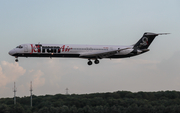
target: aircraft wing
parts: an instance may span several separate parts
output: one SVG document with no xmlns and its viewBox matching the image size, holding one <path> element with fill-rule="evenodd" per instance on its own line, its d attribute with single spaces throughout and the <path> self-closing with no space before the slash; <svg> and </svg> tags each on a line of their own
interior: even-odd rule
<svg viewBox="0 0 180 113">
<path fill-rule="evenodd" d="M 128 48 L 122 48 L 124 49 L 120 49 L 106 52 L 96 53 L 92 53 L 82 54 L 78 57 L 87 58 L 99 58 L 100 59 L 109 57 L 116 54 L 117 53 L 123 50 L 130 49 Z"/>
</svg>

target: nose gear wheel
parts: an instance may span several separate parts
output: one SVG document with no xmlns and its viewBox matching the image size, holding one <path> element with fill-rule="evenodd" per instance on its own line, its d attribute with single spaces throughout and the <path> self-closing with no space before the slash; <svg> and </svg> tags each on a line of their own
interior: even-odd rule
<svg viewBox="0 0 180 113">
<path fill-rule="evenodd" d="M 18 59 L 15 59 L 15 62 L 18 62 Z"/>
</svg>

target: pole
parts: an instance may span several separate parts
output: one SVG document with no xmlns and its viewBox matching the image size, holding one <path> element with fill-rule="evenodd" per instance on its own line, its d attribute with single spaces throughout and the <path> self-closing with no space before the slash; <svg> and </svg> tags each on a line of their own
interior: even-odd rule
<svg viewBox="0 0 180 113">
<path fill-rule="evenodd" d="M 30 83 L 30 97 L 31 103 L 30 104 L 32 108 L 32 90 L 33 92 L 32 87 L 32 80 Z"/>
<path fill-rule="evenodd" d="M 14 81 L 14 86 L 13 90 L 14 94 L 14 105 L 16 105 L 16 93 L 17 89 L 16 88 L 15 83 Z"/>
</svg>

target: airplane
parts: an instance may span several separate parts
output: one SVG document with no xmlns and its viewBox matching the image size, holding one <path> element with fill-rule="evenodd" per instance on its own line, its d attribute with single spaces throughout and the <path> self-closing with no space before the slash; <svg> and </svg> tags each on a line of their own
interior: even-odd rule
<svg viewBox="0 0 180 113">
<path fill-rule="evenodd" d="M 95 65 L 96 64 L 99 64 L 99 59 L 107 58 L 111 59 L 118 58 L 125 58 L 134 56 L 142 54 L 149 51 L 148 47 L 149 47 L 152 42 L 155 38 L 156 36 L 161 35 L 166 35 L 170 33 L 155 33 L 145 32 L 140 40 L 136 43 L 132 45 L 127 46 L 111 45 L 82 45 L 62 44 L 22 44 L 13 49 L 9 51 L 9 55 L 13 56 L 16 58 L 15 61 L 18 62 L 18 57 L 48 57 L 52 58 L 53 57 L 72 58 L 83 58 L 88 59 L 87 65 L 92 65 L 93 62 L 90 60 L 94 60 Z"/>
</svg>

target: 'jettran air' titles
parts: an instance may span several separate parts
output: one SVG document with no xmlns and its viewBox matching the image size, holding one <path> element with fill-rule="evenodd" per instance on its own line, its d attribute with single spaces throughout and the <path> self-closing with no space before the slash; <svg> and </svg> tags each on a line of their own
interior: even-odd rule
<svg viewBox="0 0 180 113">
<path fill-rule="evenodd" d="M 42 46 L 41 44 L 37 44 L 33 46 L 33 44 L 31 44 L 31 53 L 59 53 L 64 52 L 68 52 L 73 48 L 69 48 L 69 46 L 64 45 L 60 47 L 58 46 Z"/>
</svg>

